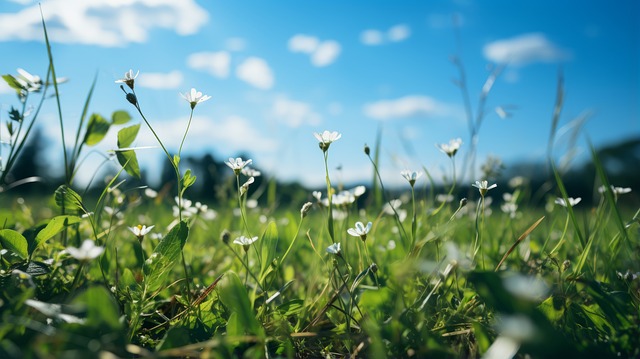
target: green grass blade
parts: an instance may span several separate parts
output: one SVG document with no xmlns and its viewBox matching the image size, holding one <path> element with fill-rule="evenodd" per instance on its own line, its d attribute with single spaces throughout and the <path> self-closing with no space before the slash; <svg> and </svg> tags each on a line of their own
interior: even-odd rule
<svg viewBox="0 0 640 359">
<path fill-rule="evenodd" d="M 59 93 L 58 85 L 52 53 L 45 22 L 41 6 L 40 9 L 43 29 L 49 62 L 49 68 L 51 72 L 52 79 L 52 83 L 54 87 L 59 120 L 61 132 L 61 138 L 63 150 L 64 163 L 65 167 L 65 180 L 68 185 L 71 181 L 71 177 L 68 158 L 66 145 L 64 133 L 64 128 L 62 112 Z"/>
<path fill-rule="evenodd" d="M 569 203 L 568 196 L 566 189 L 558 171 L 555 166 L 552 160 L 550 160 L 551 165 L 554 176 L 555 176 L 556 182 L 561 193 L 562 197 L 567 205 L 566 208 L 569 214 L 570 219 L 578 236 L 583 249 L 586 247 L 585 240 L 576 218 L 572 207 Z"/>
</svg>

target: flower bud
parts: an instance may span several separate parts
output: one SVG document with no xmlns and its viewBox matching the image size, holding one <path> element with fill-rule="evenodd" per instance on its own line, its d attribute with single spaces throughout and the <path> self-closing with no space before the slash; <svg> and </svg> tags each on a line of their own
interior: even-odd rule
<svg viewBox="0 0 640 359">
<path fill-rule="evenodd" d="M 137 98 L 135 94 L 131 93 L 127 93 L 126 96 L 127 101 L 131 103 L 132 105 L 137 106 Z"/>
<path fill-rule="evenodd" d="M 366 143 L 364 146 L 364 152 L 368 157 L 370 154 L 370 148 Z"/>
<path fill-rule="evenodd" d="M 466 206 L 468 202 L 467 198 L 462 198 L 460 201 L 460 208 L 462 208 Z"/>
<path fill-rule="evenodd" d="M 228 245 L 230 240 L 231 234 L 228 230 L 223 230 L 221 234 L 221 239 L 223 243 Z"/>
<path fill-rule="evenodd" d="M 313 202 L 306 202 L 302 207 L 300 211 L 301 215 L 301 219 L 302 218 L 306 217 L 307 214 L 310 210 L 313 204 L 311 203 Z"/>
</svg>

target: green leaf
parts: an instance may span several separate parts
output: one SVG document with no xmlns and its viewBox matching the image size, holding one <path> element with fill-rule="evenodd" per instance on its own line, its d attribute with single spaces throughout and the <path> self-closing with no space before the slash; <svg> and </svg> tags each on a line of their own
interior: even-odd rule
<svg viewBox="0 0 640 359">
<path fill-rule="evenodd" d="M 137 158 L 136 154 L 134 150 L 126 150 L 124 151 L 117 151 L 116 154 L 117 159 L 120 164 L 124 168 L 127 173 L 133 177 L 140 179 L 141 175 Z"/>
<path fill-rule="evenodd" d="M 129 122 L 132 118 L 128 112 L 121 110 L 113 112 L 113 113 L 111 117 L 112 124 L 117 125 L 125 124 L 125 123 Z"/>
<path fill-rule="evenodd" d="M 279 238 L 278 235 L 277 227 L 275 222 L 270 222 L 267 228 L 264 233 L 260 242 L 262 263 L 261 261 L 261 276 L 265 274 L 275 257 L 277 252 L 277 247 Z"/>
<path fill-rule="evenodd" d="M 140 128 L 140 124 L 127 127 L 120 130 L 117 135 L 118 139 L 118 148 L 125 148 L 131 146 L 136 137 L 138 133 Z"/>
<path fill-rule="evenodd" d="M 106 135 L 110 127 L 110 124 L 105 118 L 98 114 L 94 113 L 90 117 L 85 136 L 83 143 L 84 143 L 90 146 L 93 146 L 99 143 Z"/>
<path fill-rule="evenodd" d="M 189 229 L 187 223 L 182 221 L 171 229 L 167 235 L 162 239 L 149 258 L 145 262 L 143 266 L 144 281 L 147 291 L 155 291 L 160 288 L 176 262 L 178 262 L 182 249 L 186 242 L 189 233 Z"/>
<path fill-rule="evenodd" d="M 34 250 L 41 244 L 61 232 L 67 227 L 73 224 L 79 223 L 82 219 L 80 217 L 69 215 L 60 215 L 62 216 L 57 216 L 50 220 L 44 228 L 36 235 L 35 240 L 35 246 Z"/>
<path fill-rule="evenodd" d="M 217 288 L 219 297 L 222 302 L 231 312 L 237 316 L 237 324 L 250 334 L 264 336 L 264 331 L 254 314 L 246 289 L 235 272 L 229 270 L 221 280 Z"/>
<path fill-rule="evenodd" d="M 193 176 L 191 171 L 192 170 L 188 169 L 183 176 L 182 181 L 182 191 L 186 190 L 188 188 L 194 184 L 196 180 L 196 176 Z"/>
<path fill-rule="evenodd" d="M 121 315 L 120 311 L 116 302 L 109 291 L 105 288 L 101 286 L 97 286 L 89 288 L 74 299 L 71 303 L 83 307 L 86 311 L 86 320 L 84 325 L 95 328 L 100 328 L 104 333 L 108 328 L 113 332 L 118 332 L 122 329 L 122 325 L 119 319 Z"/>
<path fill-rule="evenodd" d="M 8 229 L 2 229 L 0 232 L 0 243 L 2 247 L 9 250 L 13 252 L 19 256 L 23 259 L 26 259 L 28 255 L 28 246 L 27 241 L 23 235 L 18 232 L 14 230 Z"/>
<path fill-rule="evenodd" d="M 82 200 L 81 196 L 72 189 L 65 185 L 60 185 L 56 190 L 54 194 L 54 198 L 57 205 L 62 208 L 69 211 L 83 210 Z"/>
<path fill-rule="evenodd" d="M 16 80 L 14 76 L 7 74 L 6 75 L 2 75 L 2 77 L 8 85 L 19 93 L 22 91 L 20 90 L 25 90 L 23 86 Z"/>
</svg>

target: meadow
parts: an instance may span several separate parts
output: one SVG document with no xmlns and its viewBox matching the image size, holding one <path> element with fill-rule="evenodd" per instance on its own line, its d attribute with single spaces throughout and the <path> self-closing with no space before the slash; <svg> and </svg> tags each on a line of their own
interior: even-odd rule
<svg viewBox="0 0 640 359">
<path fill-rule="evenodd" d="M 0 358 L 126 357 L 367 358 L 431 357 L 466 358 L 640 357 L 640 267 L 638 263 L 640 212 L 636 204 L 618 205 L 632 189 L 612 184 L 594 148 L 590 157 L 596 172 L 591 203 L 572 197 L 563 172 L 549 155 L 549 177 L 544 189 L 534 188 L 525 176 L 497 181 L 495 168 L 487 166 L 471 181 L 455 172 L 475 164 L 473 145 L 466 150 L 473 155 L 456 160 L 463 142 L 456 138 L 438 148 L 452 161 L 448 177 L 441 183 L 432 178 L 426 166 L 400 172 L 407 182 L 403 189 L 386 189 L 378 174 L 379 142 L 355 155 L 371 164 L 372 182 L 348 188 L 333 182 L 329 171 L 336 146 L 347 139 L 335 130 L 309 134 L 309 145 L 318 147 L 317 163 L 326 171 L 326 189 L 296 195 L 302 201 L 281 201 L 274 180 L 264 180 L 256 191 L 258 172 L 249 158 L 228 158 L 227 200 L 207 203 L 190 200 L 190 189 L 198 179 L 181 161 L 182 148 L 188 145 L 189 120 L 178 151 L 172 154 L 157 135 L 158 145 L 175 176 L 159 190 L 140 184 L 141 173 L 134 143 L 141 125 L 155 132 L 144 105 L 144 93 L 136 93 L 136 72 L 128 71 L 113 89 L 123 92 L 123 101 L 111 115 L 90 114 L 91 91 L 86 99 L 73 144 L 64 143 L 63 113 L 58 113 L 63 144 L 64 177 L 55 191 L 42 198 L 23 198 L 14 193 L 30 179 L 12 179 L 10 174 L 35 127 L 42 103 L 61 99 L 54 59 L 47 39 L 48 70 L 44 78 L 23 71 L 2 77 L 17 93 L 17 102 L 2 125 L 10 140 L 2 144 L 0 231 Z M 94 182 L 100 190 L 92 196 L 74 183 L 86 151 L 102 141 L 110 130 L 118 132 L 117 149 L 104 156 L 118 162 L 120 170 Z M 210 97 L 193 89 L 183 95 L 185 108 L 192 115 Z M 481 127 L 482 115 L 470 119 L 470 138 L 475 139 Z M 553 117 L 549 142 L 553 143 L 558 118 Z M 562 105 L 562 86 L 558 86 L 557 114 Z"/>
</svg>

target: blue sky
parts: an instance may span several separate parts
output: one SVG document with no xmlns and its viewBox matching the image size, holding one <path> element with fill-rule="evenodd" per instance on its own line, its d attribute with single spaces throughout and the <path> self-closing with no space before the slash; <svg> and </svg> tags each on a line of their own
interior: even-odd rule
<svg viewBox="0 0 640 359">
<path fill-rule="evenodd" d="M 480 131 L 478 151 L 479 163 L 488 155 L 499 156 L 506 164 L 543 158 L 546 149 L 559 69 L 564 72 L 566 95 L 560 127 L 587 113 L 579 146 L 586 155 L 585 137 L 598 146 L 640 135 L 640 24 L 640 7 L 636 1 L 588 1 L 584 2 L 556 1 L 392 1 L 349 2 L 333 0 L 318 2 L 283 1 L 43 0 L 42 9 L 49 28 L 57 74 L 71 79 L 61 87 L 67 137 L 72 138 L 92 77 L 98 73 L 98 83 L 90 111 L 108 114 L 119 109 L 133 110 L 114 81 L 130 69 L 141 72 L 135 86 L 144 111 L 169 148 L 177 148 L 189 114 L 189 105 L 179 96 L 193 87 L 213 98 L 199 105 L 183 153 L 196 155 L 209 150 L 220 160 L 240 152 L 249 153 L 256 166 L 285 180 L 298 180 L 313 186 L 324 183 L 323 157 L 312 134 L 327 129 L 344 134 L 330 149 L 330 167 L 343 169 L 332 174 L 336 180 L 367 184 L 372 170 L 362 150 L 364 143 L 373 145 L 379 127 L 383 134 L 381 153 L 383 175 L 387 183 L 402 183 L 401 170 L 428 168 L 437 179 L 448 172 L 448 158 L 433 146 L 459 136 L 463 141 L 458 166 L 468 147 L 469 136 L 460 89 L 452 83 L 459 75 L 449 58 L 459 53 L 465 68 L 474 112 L 480 92 L 491 67 L 507 65 L 490 92 L 486 107 L 487 114 Z M 18 67 L 44 77 L 47 62 L 37 2 L 28 0 L 13 0 L 0 2 L 0 73 L 15 73 Z M 39 122 L 50 140 L 51 161 L 60 160 L 61 149 L 54 104 L 51 100 Z M 153 180 L 163 157 L 160 148 L 138 153 Z M 10 89 L 0 84 L 0 103 L 4 112 L 17 102 Z M 156 145 L 147 130 L 140 134 L 136 146 Z M 559 138 L 555 154 L 560 158 L 566 149 L 567 136 Z M 114 129 L 100 149 L 116 148 Z M 510 116 L 501 119 L 496 108 L 506 109 Z"/>
</svg>

